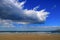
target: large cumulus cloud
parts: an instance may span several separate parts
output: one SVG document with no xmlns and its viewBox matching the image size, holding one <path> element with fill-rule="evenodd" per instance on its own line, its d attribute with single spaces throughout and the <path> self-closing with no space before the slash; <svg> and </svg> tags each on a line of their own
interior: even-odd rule
<svg viewBox="0 0 60 40">
<path fill-rule="evenodd" d="M 23 9 L 24 8 L 24 5 L 26 1 L 23 1 L 23 2 L 18 2 L 18 0 L 0 0 L 0 18 L 1 20 L 5 20 L 6 21 L 6 20 L 10 20 L 11 22 L 24 23 L 25 24 L 25 23 L 41 23 L 44 22 L 48 16 L 49 12 L 45 11 L 45 9 L 39 11 L 37 11 L 38 8 L 38 6 L 33 8 L 32 10 L 28 10 L 28 9 Z M 7 21 L 7 23 L 11 24 Z M 3 21 L 2 21 L 3 22 Z M 1 22 L 0 23 L 1 23 Z M 5 23 L 6 23 L 6 22 Z"/>
</svg>

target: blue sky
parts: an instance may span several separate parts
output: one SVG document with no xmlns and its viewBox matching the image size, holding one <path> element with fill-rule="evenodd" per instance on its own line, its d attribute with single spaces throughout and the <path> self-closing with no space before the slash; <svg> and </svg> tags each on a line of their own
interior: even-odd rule
<svg viewBox="0 0 60 40">
<path fill-rule="evenodd" d="M 45 24 L 42 25 L 44 25 L 47 24 L 45 25 L 56 26 L 54 25 L 59 26 L 60 26 L 60 15 L 59 17 L 60 13 L 60 10 L 59 12 L 60 8 L 60 4 L 59 6 L 60 2 L 60 0 L 28 0 L 26 4 L 27 4 L 26 8 L 30 9 L 28 8 L 38 5 L 40 5 L 39 9 L 37 10 L 45 9 L 50 12 L 49 16 L 46 21 Z M 32 5 L 33 5 L 34 6 L 32 6 Z"/>
<path fill-rule="evenodd" d="M 34 7 L 38 6 L 37 11 L 40 11 L 42 10 L 45 9 L 44 13 L 46 11 L 49 12 L 49 14 L 45 21 L 43 21 L 43 23 L 32 24 L 33 20 L 34 22 L 36 21 L 36 22 L 40 22 L 37 20 L 35 19 L 35 17 L 32 16 L 31 18 L 33 17 L 35 19 L 35 21 L 32 19 L 31 24 L 18 24 L 14 22 L 11 24 L 15 26 L 15 28 L 6 28 L 4 27 L 4 28 L 2 28 L 0 27 L 0 30 L 3 30 L 3 29 L 6 30 L 6 29 L 8 30 L 8 29 L 13 29 L 16 30 L 17 29 L 19 30 L 19 26 L 26 26 L 26 28 L 25 28 L 26 30 L 28 29 L 32 29 L 32 27 L 30 28 L 30 26 L 33 26 L 34 30 L 37 28 L 38 30 L 39 26 L 47 26 L 48 28 L 47 28 L 47 30 L 51 30 L 52 29 L 52 26 L 56 26 L 57 27 L 57 26 L 60 26 L 60 5 L 59 4 L 60 4 L 60 0 L 19 0 L 18 2 L 23 2 L 23 1 L 27 1 L 24 3 L 24 6 L 23 9 L 27 9 L 27 12 L 28 10 L 33 10 Z M 19 14 L 17 15 L 17 14 L 16 15 L 14 14 L 14 16 L 12 15 L 12 17 L 7 17 L 9 18 L 15 20 L 15 18 L 18 20 L 21 20 L 18 18 L 19 16 L 18 16 Z M 14 10 L 15 11 L 17 10 L 17 12 L 16 13 L 19 13 L 19 11 L 18 11 L 19 9 Z M 44 29 L 45 27 L 43 27 L 39 29 L 43 29 L 46 30 L 46 29 Z M 20 16 L 24 16 L 22 14 Z M 7 5 L 6 8 L 8 9 Z M 48 27 L 49 25 L 51 28 Z M 20 13 L 23 13 L 23 12 L 20 12 Z M 27 18 L 25 19 L 27 21 Z M 13 14 L 14 12 L 12 12 Z M 29 21 L 30 19 L 28 19 Z M 2 25 L 0 24 L 0 26 Z M 27 27 L 27 26 L 29 26 L 29 27 Z M 24 30 L 24 28 L 22 28 Z M 12 8 L 15 9 L 15 8 Z M 0 11 L 2 13 L 2 12 Z M 14 18 L 14 17 L 16 17 Z M 26 25 L 28 25 L 26 26 Z M 34 27 L 34 26 L 36 26 Z M 21 30 L 21 28 L 20 29 Z M 26 28 L 28 28 L 26 29 Z M 13 6 L 14 7 L 14 6 Z M 10 10 L 10 9 L 9 9 Z M 10 12 L 10 11 L 9 11 Z M 29 15 L 28 15 L 29 16 Z M 12 17 L 13 17 L 13 18 Z M 21 18 L 22 19 L 22 18 Z M 23 19 L 24 20 L 24 19 Z M 56 28 L 55 29 L 56 29 Z"/>
<path fill-rule="evenodd" d="M 50 12 L 49 17 L 47 19 L 44 24 L 42 24 L 43 26 L 60 26 L 60 16 L 59 16 L 60 15 L 60 5 L 59 4 L 60 4 L 60 0 L 28 0 L 26 1 L 25 6 L 24 8 L 27 8 L 27 9 L 33 9 L 35 6 L 39 6 L 39 9 L 38 10 L 46 9 L 46 11 Z M 19 1 L 22 1 L 22 0 Z M 24 0 L 23 1 L 24 1 Z"/>
</svg>

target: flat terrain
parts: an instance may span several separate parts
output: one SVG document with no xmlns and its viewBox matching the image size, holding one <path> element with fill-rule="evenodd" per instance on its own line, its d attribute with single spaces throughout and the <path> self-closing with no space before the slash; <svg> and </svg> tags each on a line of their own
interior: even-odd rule
<svg viewBox="0 0 60 40">
<path fill-rule="evenodd" d="M 60 34 L 0 34 L 0 40 L 60 40 Z"/>
</svg>

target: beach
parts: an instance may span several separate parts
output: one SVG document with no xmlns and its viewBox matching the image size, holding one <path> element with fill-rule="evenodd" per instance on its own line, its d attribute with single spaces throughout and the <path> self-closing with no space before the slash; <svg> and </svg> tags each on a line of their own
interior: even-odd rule
<svg viewBox="0 0 60 40">
<path fill-rule="evenodd" d="M 32 34 L 34 33 L 29 34 L 25 33 L 26 34 L 20 33 L 22 34 L 18 33 L 11 33 L 9 34 L 0 34 L 0 40 L 60 40 L 60 34 Z"/>
</svg>

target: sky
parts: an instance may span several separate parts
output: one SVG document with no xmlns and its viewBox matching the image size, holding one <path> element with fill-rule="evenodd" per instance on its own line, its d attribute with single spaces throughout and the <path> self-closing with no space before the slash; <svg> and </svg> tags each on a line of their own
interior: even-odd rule
<svg viewBox="0 0 60 40">
<path fill-rule="evenodd" d="M 47 30 L 45 31 L 52 30 L 60 29 L 60 7 L 59 3 L 60 5 L 60 0 L 1 0 L 0 3 L 0 30 L 21 30 L 19 31 L 24 30 L 22 31 L 27 30 L 33 30 L 42 31 Z"/>
<path fill-rule="evenodd" d="M 25 6 L 26 4 L 25 8 L 31 9 L 36 6 L 39 6 L 39 9 L 38 10 L 46 9 L 46 11 L 48 11 L 50 13 L 46 21 L 44 22 L 46 23 L 42 25 L 54 26 L 60 26 L 60 15 L 59 17 L 60 13 L 60 10 L 59 12 L 60 8 L 60 4 L 59 6 L 60 2 L 60 0 L 27 0 L 27 4 L 26 2 Z M 33 5 L 33 6 L 32 7 L 32 5 Z"/>
</svg>

